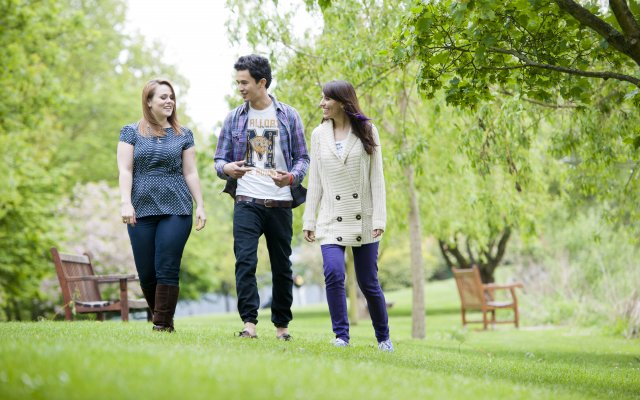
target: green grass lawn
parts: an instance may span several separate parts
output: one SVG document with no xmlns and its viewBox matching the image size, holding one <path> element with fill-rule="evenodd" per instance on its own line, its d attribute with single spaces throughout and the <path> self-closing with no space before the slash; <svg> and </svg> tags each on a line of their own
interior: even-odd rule
<svg viewBox="0 0 640 400">
<path fill-rule="evenodd" d="M 242 327 L 236 314 L 181 318 L 176 321 L 176 334 L 154 333 L 146 322 L 45 322 L 0 324 L 0 399 L 325 399 L 473 399 L 477 398 L 534 399 L 640 398 L 640 342 L 605 336 L 597 332 L 567 328 L 535 329 L 524 327 L 518 331 L 508 324 L 491 331 L 461 330 L 457 297 L 452 281 L 427 285 L 427 339 L 411 340 L 410 291 L 387 293 L 387 299 L 395 304 L 390 311 L 391 334 L 397 351 L 390 354 L 378 352 L 370 321 L 362 321 L 352 328 L 351 348 L 334 348 L 329 344 L 333 336 L 325 305 L 295 309 L 290 331 L 295 338 L 292 342 L 277 342 L 268 314 L 262 312 L 258 340 L 240 339 L 232 335 Z"/>
</svg>

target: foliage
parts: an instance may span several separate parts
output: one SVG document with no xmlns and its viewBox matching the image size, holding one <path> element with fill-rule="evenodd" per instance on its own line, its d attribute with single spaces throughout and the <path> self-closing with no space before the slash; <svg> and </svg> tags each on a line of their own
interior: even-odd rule
<svg viewBox="0 0 640 400">
<path fill-rule="evenodd" d="M 3 60 L 3 67 L 0 71 L 0 84 L 5 90 L 5 97 L 0 106 L 0 144 L 3 149 L 0 167 L 7 174 L 0 184 L 0 239 L 2 246 L 0 257 L 0 302 L 5 318 L 13 319 L 34 318 L 38 313 L 38 288 L 40 279 L 46 274 L 44 259 L 47 244 L 61 230 L 52 222 L 53 212 L 52 205 L 60 194 L 67 175 L 64 166 L 50 164 L 56 143 L 63 137 L 62 128 L 58 126 L 53 106 L 60 98 L 60 86 L 57 74 L 62 64 L 59 55 L 65 51 L 54 39 L 73 29 L 79 22 L 71 18 L 59 21 L 60 6 L 55 1 L 43 1 L 30 6 L 17 1 L 3 0 L 0 4 L 0 56 Z"/>
<path fill-rule="evenodd" d="M 64 236 L 65 240 L 60 242 L 57 246 L 60 252 L 78 254 L 89 253 L 97 274 L 135 273 L 135 267 L 128 235 L 122 220 L 118 218 L 120 209 L 120 200 L 119 189 L 109 186 L 105 181 L 84 184 L 76 184 L 70 197 L 64 198 L 58 208 L 58 220 L 65 229 Z M 82 220 L 82 224 L 75 223 Z"/>
<path fill-rule="evenodd" d="M 589 104 L 593 93 L 593 78 L 617 80 L 622 89 L 630 92 L 640 86 L 640 80 L 632 75 L 640 61 L 640 47 L 637 38 L 640 33 L 636 15 L 629 10 L 626 0 L 610 1 L 611 12 L 594 1 L 576 2 L 569 0 L 542 1 L 534 0 L 511 0 L 498 4 L 488 0 L 467 0 L 463 1 L 416 1 L 407 14 L 406 23 L 399 32 L 393 56 L 399 61 L 418 60 L 421 67 L 418 75 L 421 89 L 431 96 L 443 88 L 450 103 L 467 106 L 495 98 L 498 90 L 514 91 L 523 97 L 544 102 L 556 102 L 558 98 Z M 627 82 L 636 87 L 630 87 L 620 82 Z"/>
<path fill-rule="evenodd" d="M 232 229 L 233 207 L 233 200 L 225 193 L 221 193 L 225 183 L 217 177 L 212 162 L 215 145 L 202 146 L 196 142 L 198 149 L 197 159 L 207 218 L 207 224 L 204 230 L 197 232 L 193 230 L 185 248 L 182 264 L 180 280 L 181 284 L 181 297 L 197 299 L 201 294 L 214 292 L 226 294 L 235 292 L 235 257 L 233 251 Z"/>
<path fill-rule="evenodd" d="M 294 342 L 276 341 L 274 327 L 258 325 L 260 339 L 248 341 L 231 336 L 238 323 L 234 315 L 176 319 L 177 334 L 167 335 L 154 333 L 146 322 L 72 322 L 5 323 L 0 325 L 0 336 L 8 339 L 0 342 L 0 396 L 5 399 L 42 398 L 84 399 L 89 398 L 112 398 L 175 397 L 199 399 L 222 398 L 275 398 L 334 399 L 353 398 L 379 399 L 400 398 L 492 399 L 498 398 L 539 399 L 636 399 L 640 384 L 637 359 L 640 355 L 637 342 L 603 336 L 593 331 L 561 329 L 533 330 L 504 327 L 489 332 L 459 331 L 460 322 L 454 282 L 448 281 L 431 285 L 426 289 L 430 328 L 426 341 L 410 340 L 410 295 L 408 291 L 386 293 L 395 306 L 390 311 L 391 334 L 397 351 L 392 354 L 382 354 L 376 347 L 372 327 L 362 323 L 351 330 L 351 346 L 345 349 L 331 348 L 330 318 L 325 308 L 296 308 L 291 329 Z M 175 368 L 187 364 L 191 368 Z"/>
<path fill-rule="evenodd" d="M 543 305 L 534 312 L 529 312 L 528 320 L 549 324 L 570 323 L 589 326 L 606 326 L 611 333 L 622 334 L 628 337 L 637 337 L 640 332 L 640 306 L 637 283 L 640 279 L 640 270 L 635 267 L 640 251 L 635 244 L 638 239 L 627 229 L 613 227 L 603 220 L 602 209 L 594 207 L 586 213 L 575 215 L 566 209 L 560 209 L 550 212 L 545 218 L 548 229 L 544 231 L 539 239 L 520 251 L 511 261 L 522 266 L 515 272 L 524 283 L 530 295 L 525 297 L 525 309 L 533 310 L 532 305 Z"/>
<path fill-rule="evenodd" d="M 611 1 L 608 7 L 592 2 L 515 0 L 496 4 L 486 1 L 464 1 L 416 2 L 407 12 L 406 23 L 395 38 L 394 57 L 397 62 L 419 62 L 420 70 L 417 75 L 421 90 L 430 97 L 442 91 L 447 103 L 478 109 L 512 96 L 518 102 L 538 105 L 541 115 L 539 132 L 550 136 L 545 151 L 565 163 L 566 178 L 555 182 L 554 192 L 564 192 L 573 203 L 596 201 L 607 202 L 609 218 L 623 224 L 639 216 L 634 205 L 638 195 L 637 162 L 639 143 L 636 88 L 630 88 L 625 81 L 637 86 L 634 76 L 638 66 L 637 40 L 639 11 L 637 2 Z M 526 148 L 533 135 L 508 127 L 513 143 Z"/>
<path fill-rule="evenodd" d="M 0 257 L 0 319 L 34 319 L 42 314 L 43 296 L 39 288 L 43 278 L 52 274 L 52 266 L 48 256 L 48 248 L 64 241 L 64 226 L 60 222 L 57 207 L 77 183 L 105 179 L 115 183 L 117 172 L 114 157 L 117 134 L 121 126 L 139 118 L 139 99 L 142 83 L 156 74 L 165 73 L 181 82 L 174 69 L 163 64 L 159 50 L 146 48 L 139 37 L 122 34 L 125 7 L 122 0 L 61 2 L 50 0 L 35 1 L 13 0 L 0 0 L 0 56 L 4 62 L 0 73 L 0 84 L 5 91 L 5 98 L 0 104 L 0 144 L 3 148 L 0 167 L 8 175 L 0 183 L 0 239 L 3 248 Z"/>
<path fill-rule="evenodd" d="M 417 81 L 421 91 L 431 98 L 470 109 L 465 123 L 450 112 L 435 115 L 436 131 L 446 133 L 427 138 L 429 156 L 439 152 L 454 154 L 453 162 L 444 158 L 426 168 L 430 180 L 439 182 L 428 190 L 420 186 L 423 204 L 448 205 L 436 207 L 437 214 L 425 217 L 439 238 L 449 238 L 449 247 L 463 231 L 460 243 L 484 244 L 506 227 L 517 226 L 520 239 L 535 242 L 536 235 L 547 230 L 561 228 L 545 217 L 553 205 L 576 215 L 595 208 L 609 228 L 637 238 L 638 200 L 637 156 L 638 144 L 637 89 L 626 84 L 637 85 L 637 23 L 638 9 L 636 0 L 629 2 L 630 12 L 625 12 L 626 2 L 610 1 L 609 8 L 590 2 L 555 1 L 545 2 L 524 0 L 499 3 L 484 1 L 419 1 L 406 8 L 398 7 L 407 17 L 399 29 L 391 55 L 402 67 L 418 63 Z M 617 303 L 634 304 L 637 299 L 631 291 L 620 291 L 620 298 L 600 298 L 610 308 Z M 627 269 L 616 278 L 628 282 L 638 279 Z M 339 7 L 339 1 L 320 2 L 324 12 Z M 583 246 L 589 248 L 601 245 L 589 237 L 584 237 Z M 561 273 L 563 267 L 550 262 L 547 266 Z M 468 201 L 452 208 L 459 197 Z M 611 35 L 603 35 L 603 26 Z M 478 249 L 470 252 L 477 258 Z M 450 171 L 440 171 L 445 165 Z"/>
<path fill-rule="evenodd" d="M 363 1 L 359 2 L 334 1 L 321 7 L 323 25 L 322 32 L 314 36 L 311 32 L 301 38 L 292 37 L 289 20 L 295 13 L 274 11 L 269 5 L 270 1 L 263 1 L 254 6 L 261 9 L 260 18 L 247 18 L 256 14 L 255 9 L 242 2 L 231 2 L 244 24 L 229 24 L 237 41 L 246 31 L 249 43 L 270 53 L 278 68 L 277 93 L 298 107 L 309 129 L 319 120 L 317 105 L 320 94 L 302 82 L 312 82 L 317 86 L 331 79 L 347 79 L 356 85 L 364 109 L 380 129 L 387 180 L 389 222 L 383 252 L 393 238 L 405 240 L 411 218 L 407 218 L 411 191 L 417 192 L 420 209 L 419 218 L 425 221 L 423 233 L 437 237 L 450 248 L 455 248 L 458 237 L 461 243 L 473 243 L 475 257 L 472 261 L 486 268 L 487 280 L 492 280 L 493 271 L 500 261 L 500 256 L 490 266 L 486 257 L 492 242 L 498 242 L 502 233 L 518 227 L 525 235 L 534 234 L 537 215 L 552 200 L 547 196 L 548 172 L 555 172 L 552 159 L 542 156 L 543 141 L 535 136 L 545 113 L 510 97 L 483 106 L 471 113 L 445 105 L 441 95 L 425 102 L 414 83 L 416 65 L 410 62 L 400 66 L 390 63 L 391 38 L 387 32 L 402 28 L 402 17 L 409 3 Z M 403 263 L 394 263 L 389 267 L 394 269 L 395 280 L 399 282 Z M 317 12 L 316 2 L 308 1 L 308 10 Z M 405 177 L 409 169 L 415 176 L 413 181 Z"/>
<path fill-rule="evenodd" d="M 391 290 L 397 290 L 403 288 L 411 287 L 410 245 L 405 235 L 393 234 L 385 238 L 386 244 L 380 247 L 378 263 L 378 275 L 382 288 L 385 292 Z M 424 262 L 425 276 L 432 276 L 440 262 L 440 258 L 437 252 L 437 245 L 432 238 L 427 237 L 422 240 L 422 247 L 424 250 Z"/>
</svg>

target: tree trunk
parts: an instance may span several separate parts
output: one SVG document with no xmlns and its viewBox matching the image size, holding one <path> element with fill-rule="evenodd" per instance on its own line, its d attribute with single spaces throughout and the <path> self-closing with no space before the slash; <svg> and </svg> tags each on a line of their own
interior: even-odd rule
<svg viewBox="0 0 640 400">
<path fill-rule="evenodd" d="M 359 305 L 357 293 L 357 283 L 355 275 L 355 268 L 353 260 L 352 251 L 351 247 L 345 247 L 346 259 L 347 288 L 347 293 L 349 301 L 348 312 L 349 320 L 351 325 L 357 325 L 358 321 L 358 305 Z"/>
<path fill-rule="evenodd" d="M 412 337 L 419 339 L 425 338 L 425 320 L 424 281 L 425 283 L 422 252 L 421 222 L 414 178 L 415 171 L 413 165 L 407 165 L 405 169 L 405 175 L 408 183 L 409 197 L 409 223 L 411 264 L 413 293 L 412 306 Z"/>
<path fill-rule="evenodd" d="M 461 244 L 458 243 L 458 234 L 454 237 L 452 246 L 442 239 L 439 240 L 439 246 L 446 263 L 449 268 L 458 268 L 463 269 L 475 266 L 479 269 L 481 277 L 482 283 L 494 283 L 495 280 L 494 275 L 496 269 L 500 264 L 505 254 L 507 245 L 511 234 L 511 228 L 507 226 L 499 234 L 498 244 L 496 246 L 496 237 L 491 238 L 484 250 L 477 250 L 477 246 L 473 246 L 471 242 L 468 238 L 464 239 L 467 252 L 466 259 L 460 250 Z"/>
</svg>

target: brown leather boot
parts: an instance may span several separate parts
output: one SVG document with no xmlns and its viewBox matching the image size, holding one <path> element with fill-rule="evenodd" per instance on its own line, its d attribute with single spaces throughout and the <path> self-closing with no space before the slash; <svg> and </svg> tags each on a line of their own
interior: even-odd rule
<svg viewBox="0 0 640 400">
<path fill-rule="evenodd" d="M 154 284 L 145 287 L 141 285 L 141 287 L 144 297 L 148 305 L 147 318 L 148 322 L 153 320 L 153 316 L 155 305 L 155 299 L 156 285 Z"/>
<path fill-rule="evenodd" d="M 179 286 L 168 285 L 164 284 L 157 284 L 155 295 L 155 304 L 153 320 L 154 325 L 152 330 L 161 331 L 172 332 L 174 331 L 173 320 L 174 315 L 179 293 Z"/>
</svg>

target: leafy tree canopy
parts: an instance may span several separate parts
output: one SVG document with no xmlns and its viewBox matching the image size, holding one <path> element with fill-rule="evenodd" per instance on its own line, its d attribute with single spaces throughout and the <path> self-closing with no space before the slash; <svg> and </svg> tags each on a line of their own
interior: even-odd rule
<svg viewBox="0 0 640 400">
<path fill-rule="evenodd" d="M 615 80 L 622 91 L 634 98 L 640 87 L 640 80 L 635 74 L 640 63 L 640 29 L 637 18 L 640 14 L 637 1 L 611 0 L 607 9 L 594 1 L 557 0 L 553 1 L 519 0 L 496 2 L 490 0 L 418 1 L 408 10 L 406 24 L 399 32 L 394 50 L 396 61 L 417 60 L 420 64 L 419 81 L 421 89 L 430 96 L 444 88 L 448 102 L 466 106 L 493 98 L 500 90 L 514 91 L 528 99 L 554 103 L 559 99 L 586 104 L 591 103 L 595 80 Z"/>
</svg>

